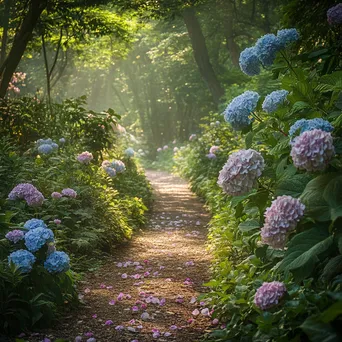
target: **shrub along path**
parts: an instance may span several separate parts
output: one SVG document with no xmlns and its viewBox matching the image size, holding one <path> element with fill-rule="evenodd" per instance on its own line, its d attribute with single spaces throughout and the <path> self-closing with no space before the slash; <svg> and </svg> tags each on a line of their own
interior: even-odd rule
<svg viewBox="0 0 342 342">
<path fill-rule="evenodd" d="M 198 294 L 207 290 L 201 285 L 207 281 L 210 258 L 205 249 L 206 236 L 207 232 L 206 227 L 209 217 L 199 200 L 189 191 L 187 183 L 179 178 L 164 172 L 148 171 L 147 175 L 155 189 L 155 203 L 147 229 L 140 233 L 123 247 L 95 274 L 89 275 L 80 288 L 85 306 L 71 316 L 64 318 L 55 330 L 45 335 L 53 341 L 56 337 L 74 341 L 76 336 L 82 336 L 82 342 L 93 336 L 97 342 L 118 341 L 171 341 L 194 342 L 199 340 L 204 331 L 210 328 L 211 321 L 207 314 L 208 310 L 204 303 L 194 301 Z"/>
</svg>

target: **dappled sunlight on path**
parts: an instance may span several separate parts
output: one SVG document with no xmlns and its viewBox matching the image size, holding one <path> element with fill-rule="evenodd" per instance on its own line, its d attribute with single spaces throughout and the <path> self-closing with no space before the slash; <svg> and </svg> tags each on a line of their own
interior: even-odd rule
<svg viewBox="0 0 342 342">
<path fill-rule="evenodd" d="M 173 341 L 192 342 L 199 341 L 204 331 L 210 327 L 211 323 L 205 303 L 195 302 L 195 297 L 207 290 L 202 285 L 208 278 L 210 258 L 205 249 L 206 233 L 206 225 L 209 219 L 200 202 L 189 190 L 186 182 L 165 172 L 148 171 L 147 175 L 155 190 L 155 203 L 147 229 L 140 233 L 124 246 L 119 248 L 113 257 L 96 273 L 88 276 L 82 283 L 80 292 L 85 305 L 69 317 L 62 321 L 56 330 L 46 335 L 51 338 L 65 338 L 73 342 L 76 336 L 82 336 L 82 342 L 93 336 L 97 342 L 116 341 Z"/>
</svg>

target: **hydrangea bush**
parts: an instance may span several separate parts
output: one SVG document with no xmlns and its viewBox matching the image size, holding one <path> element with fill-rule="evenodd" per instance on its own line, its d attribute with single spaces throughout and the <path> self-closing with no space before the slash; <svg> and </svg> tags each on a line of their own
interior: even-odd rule
<svg viewBox="0 0 342 342">
<path fill-rule="evenodd" d="M 333 339 L 339 337 L 338 327 L 339 321 L 333 313 L 340 300 L 342 269 L 336 266 L 342 259 L 341 236 L 342 203 L 340 192 L 342 185 L 341 135 L 342 129 L 341 111 L 339 98 L 341 73 L 328 68 L 329 58 L 326 62 L 298 47 L 300 35 L 296 29 L 280 29 L 276 35 L 268 34 L 257 40 L 255 46 L 247 48 L 240 55 L 240 70 L 250 76 L 258 75 L 262 66 L 279 76 L 278 83 L 273 89 L 255 87 L 255 80 L 250 82 L 251 90 L 247 90 L 230 101 L 224 115 L 227 129 L 233 128 L 233 137 L 217 141 L 216 126 L 208 124 L 198 136 L 197 141 L 177 156 L 177 170 L 189 179 L 193 190 L 205 198 L 213 214 L 209 235 L 211 250 L 214 256 L 213 279 L 207 284 L 212 290 L 206 297 L 211 301 L 215 314 L 225 326 L 208 335 L 208 341 L 258 340 L 263 341 L 311 340 L 320 326 L 323 335 Z M 208 154 L 208 147 L 218 144 L 229 161 L 219 158 L 211 165 L 213 172 L 200 156 Z M 336 32 L 339 6 L 328 11 L 329 23 Z M 255 94 L 253 103 L 246 101 L 246 94 Z M 330 49 L 328 42 L 323 48 Z M 238 141 L 240 146 L 233 146 Z"/>
</svg>

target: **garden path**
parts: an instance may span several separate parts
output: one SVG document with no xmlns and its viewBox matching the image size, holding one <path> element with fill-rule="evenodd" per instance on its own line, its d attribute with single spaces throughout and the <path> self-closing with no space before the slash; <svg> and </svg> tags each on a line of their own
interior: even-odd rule
<svg viewBox="0 0 342 342">
<path fill-rule="evenodd" d="M 147 171 L 147 176 L 151 182 L 155 192 L 155 203 L 149 219 L 149 226 L 116 252 L 100 270 L 86 278 L 79 290 L 86 305 L 77 312 L 60 322 L 54 331 L 46 335 L 52 342 L 56 337 L 74 341 L 76 336 L 83 336 L 82 341 L 87 341 L 86 333 L 90 331 L 97 342 L 119 341 L 123 342 L 140 341 L 173 341 L 192 342 L 199 341 L 204 332 L 211 328 L 211 319 L 205 315 L 208 310 L 198 302 L 193 303 L 193 298 L 206 291 L 202 284 L 208 280 L 208 271 L 210 263 L 210 256 L 206 251 L 205 246 L 209 216 L 205 211 L 201 202 L 190 191 L 186 182 L 178 177 L 160 171 Z M 142 312 L 141 305 L 145 306 L 150 318 L 145 320 L 141 319 Z M 135 265 L 127 266 L 126 261 L 135 262 Z M 124 326 L 123 331 L 116 330 L 120 325 Z M 138 307 L 139 311 L 133 312 L 134 305 Z M 200 314 L 192 315 L 197 308 Z M 119 295 L 124 299 L 118 300 Z M 143 278 L 138 277 L 145 274 Z"/>
</svg>

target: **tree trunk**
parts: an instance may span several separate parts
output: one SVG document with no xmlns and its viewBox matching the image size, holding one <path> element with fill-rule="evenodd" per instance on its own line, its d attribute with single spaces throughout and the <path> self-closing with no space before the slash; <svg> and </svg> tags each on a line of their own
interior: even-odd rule
<svg viewBox="0 0 342 342">
<path fill-rule="evenodd" d="M 2 65 L 6 58 L 6 54 L 8 35 L 9 22 L 10 16 L 11 0 L 5 0 L 4 5 L 4 13 L 3 18 L 4 22 L 3 27 L 3 33 L 1 43 L 1 50 L 0 61 L 0 65 Z"/>
<path fill-rule="evenodd" d="M 224 15 L 223 26 L 224 30 L 224 34 L 226 41 L 226 45 L 231 58 L 231 60 L 234 66 L 239 67 L 239 61 L 240 49 L 238 45 L 235 41 L 234 26 L 233 28 L 234 18 L 233 7 L 230 1 L 222 1 L 220 4 L 219 9 L 223 10 Z"/>
<path fill-rule="evenodd" d="M 184 10 L 183 15 L 184 21 L 188 31 L 192 46 L 195 59 L 199 69 L 200 73 L 207 85 L 212 95 L 212 97 L 216 105 L 218 105 L 220 99 L 224 94 L 224 90 L 221 85 L 217 78 L 214 70 L 210 62 L 209 56 L 203 33 L 201 29 L 200 24 L 195 14 L 195 10 L 192 8 L 188 8 Z"/>
<path fill-rule="evenodd" d="M 0 98 L 4 98 L 6 94 L 12 76 L 20 62 L 21 59 L 26 49 L 28 43 L 32 36 L 32 33 L 37 23 L 42 12 L 47 6 L 47 0 L 31 0 L 28 11 L 22 22 L 22 23 L 14 39 L 13 44 L 9 53 L 6 59 L 3 63 L 0 68 L 0 74 L 1 78 L 0 85 Z"/>
</svg>

